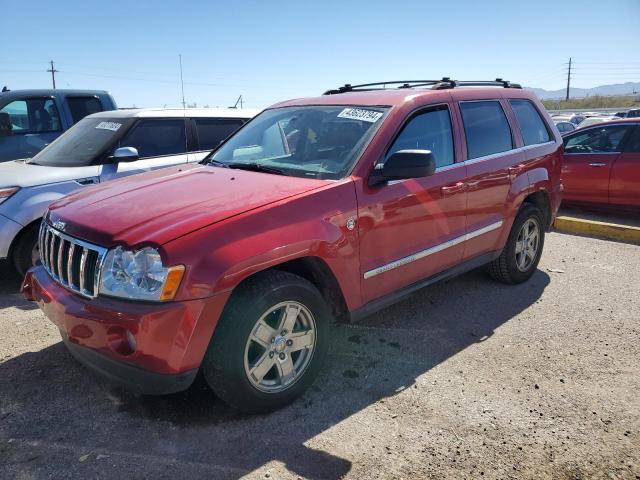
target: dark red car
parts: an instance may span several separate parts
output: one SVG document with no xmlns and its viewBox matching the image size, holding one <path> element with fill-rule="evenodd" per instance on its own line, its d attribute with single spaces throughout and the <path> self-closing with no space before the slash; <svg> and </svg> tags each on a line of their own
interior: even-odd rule
<svg viewBox="0 0 640 480">
<path fill-rule="evenodd" d="M 565 152 L 562 179 L 564 190 L 563 199 L 565 203 L 617 207 L 640 208 L 640 118 L 629 118 L 599 124 L 577 130 L 564 137 Z"/>
<path fill-rule="evenodd" d="M 188 388 L 199 370 L 221 398 L 242 411 L 270 411 L 295 399 L 315 379 L 328 346 L 330 320 L 362 317 L 432 283 L 486 264 L 494 278 L 507 283 L 525 282 L 535 271 L 543 248 L 545 230 L 549 228 L 559 207 L 562 139 L 535 95 L 507 82 L 457 82 L 447 79 L 436 81 L 400 82 L 400 88 L 383 89 L 383 84 L 343 87 L 319 97 L 282 102 L 264 111 L 227 140 L 200 165 L 182 166 L 130 177 L 76 192 L 51 206 L 40 231 L 42 265 L 29 270 L 22 289 L 59 328 L 66 346 L 80 361 L 109 378 L 142 393 L 163 394 Z"/>
</svg>

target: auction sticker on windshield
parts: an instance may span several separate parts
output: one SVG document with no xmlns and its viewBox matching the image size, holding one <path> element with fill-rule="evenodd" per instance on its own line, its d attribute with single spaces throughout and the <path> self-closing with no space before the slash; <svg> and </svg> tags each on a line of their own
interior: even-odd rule
<svg viewBox="0 0 640 480">
<path fill-rule="evenodd" d="M 371 110 L 355 108 L 344 108 L 337 117 L 374 123 L 382 117 L 383 113 L 381 112 Z"/>
<path fill-rule="evenodd" d="M 120 128 L 122 124 L 114 122 L 110 122 L 104 121 L 97 124 L 95 128 L 98 129 L 103 129 L 110 130 L 115 132 L 116 131 Z"/>
</svg>

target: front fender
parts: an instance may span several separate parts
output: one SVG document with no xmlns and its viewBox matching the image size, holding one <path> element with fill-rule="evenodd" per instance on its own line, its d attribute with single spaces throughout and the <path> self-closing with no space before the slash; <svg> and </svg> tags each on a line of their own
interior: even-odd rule
<svg viewBox="0 0 640 480">
<path fill-rule="evenodd" d="M 169 262 L 173 264 L 185 264 L 187 268 L 177 299 L 201 298 L 231 291 L 240 283 L 253 274 L 289 261 L 305 257 L 316 257 L 325 262 L 337 280 L 349 309 L 360 301 L 359 260 L 357 229 L 347 229 L 347 219 L 356 216 L 357 207 L 354 187 L 352 180 L 348 179 L 290 199 L 245 213 L 172 241 L 163 246 Z"/>
<path fill-rule="evenodd" d="M 4 214 L 21 225 L 25 226 L 42 217 L 50 204 L 55 201 L 82 187 L 77 182 L 63 182 L 52 185 L 45 185 L 25 188 L 20 190 L 3 205 L 3 211 L 8 211 Z"/>
</svg>

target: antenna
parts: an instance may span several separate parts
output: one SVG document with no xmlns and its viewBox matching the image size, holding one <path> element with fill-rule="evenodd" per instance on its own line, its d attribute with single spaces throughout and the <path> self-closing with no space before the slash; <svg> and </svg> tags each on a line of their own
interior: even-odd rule
<svg viewBox="0 0 640 480">
<path fill-rule="evenodd" d="M 183 112 L 183 119 L 185 138 L 185 153 L 188 159 L 189 147 L 188 132 L 186 120 L 186 106 L 184 94 L 183 70 L 182 67 L 182 57 L 179 53 L 179 59 L 180 77 L 182 98 Z"/>
<path fill-rule="evenodd" d="M 182 57 L 180 53 L 179 55 L 179 59 L 180 75 L 181 87 L 182 97 L 182 101 L 183 109 L 186 108 L 184 93 L 183 71 L 182 66 Z"/>
</svg>

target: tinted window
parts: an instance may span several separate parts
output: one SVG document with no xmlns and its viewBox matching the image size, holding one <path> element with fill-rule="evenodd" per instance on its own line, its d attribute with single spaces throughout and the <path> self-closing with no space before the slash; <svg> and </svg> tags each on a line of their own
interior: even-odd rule
<svg viewBox="0 0 640 480">
<path fill-rule="evenodd" d="M 633 134 L 627 143 L 625 147 L 625 151 L 632 152 L 640 152 L 640 127 L 635 127 Z"/>
<path fill-rule="evenodd" d="M 30 98 L 15 100 L 4 106 L 0 111 L 1 112 L 9 113 L 12 126 L 12 134 L 35 133 L 56 132 L 61 130 L 61 124 L 58 110 L 53 99 L 45 98 Z"/>
<path fill-rule="evenodd" d="M 638 109 L 634 110 L 630 110 L 627 114 L 626 117 L 631 118 L 635 118 L 640 117 L 640 110 Z"/>
<path fill-rule="evenodd" d="M 628 129 L 626 126 L 607 126 L 609 127 L 592 128 L 586 131 L 566 137 L 564 141 L 566 153 L 603 153 L 618 152 L 620 143 Z"/>
<path fill-rule="evenodd" d="M 75 123 L 79 121 L 86 116 L 103 110 L 99 99 L 94 97 L 67 97 L 67 101 L 70 109 L 73 121 Z"/>
<path fill-rule="evenodd" d="M 145 119 L 140 121 L 120 142 L 120 147 L 133 147 L 137 149 L 141 158 L 184 153 L 186 152 L 185 128 L 185 121 L 182 119 L 158 120 L 154 119 L 150 120 Z"/>
<path fill-rule="evenodd" d="M 468 158 L 472 159 L 496 153 L 507 151 L 513 148 L 511 133 L 509 125 L 503 109 L 498 101 L 478 101 L 476 102 L 461 102 L 460 104 L 467 144 Z"/>
<path fill-rule="evenodd" d="M 216 147 L 225 139 L 242 125 L 246 121 L 243 119 L 221 119 L 199 118 L 194 118 L 198 139 L 198 150 L 211 150 Z"/>
<path fill-rule="evenodd" d="M 454 154 L 452 130 L 449 112 L 447 107 L 420 114 L 411 119 L 398 136 L 389 150 L 386 157 L 387 158 L 392 154 L 400 150 L 411 149 L 430 150 L 433 154 L 435 158 L 437 167 L 445 166 L 454 163 Z"/>
<path fill-rule="evenodd" d="M 550 141 L 550 137 L 545 123 L 537 110 L 531 102 L 527 100 L 508 100 L 516 117 L 522 134 L 523 140 L 525 146 L 543 143 Z"/>
</svg>

